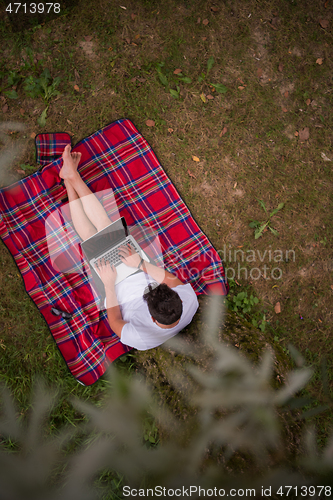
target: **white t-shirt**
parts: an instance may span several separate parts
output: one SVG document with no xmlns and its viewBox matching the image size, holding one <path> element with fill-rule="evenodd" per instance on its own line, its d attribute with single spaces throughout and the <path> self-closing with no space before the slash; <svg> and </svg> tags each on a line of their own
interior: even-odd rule
<svg viewBox="0 0 333 500">
<path fill-rule="evenodd" d="M 172 289 L 178 293 L 182 301 L 183 311 L 179 322 L 175 327 L 166 329 L 160 327 L 153 322 L 147 304 L 143 299 L 143 294 L 148 284 L 154 282 L 149 276 L 142 272 L 130 276 L 115 286 L 116 295 L 124 321 L 128 322 L 123 327 L 121 333 L 121 342 L 131 347 L 141 350 L 146 350 L 151 349 L 160 345 L 173 337 L 190 323 L 199 306 L 195 292 L 190 284 L 179 285 Z"/>
</svg>

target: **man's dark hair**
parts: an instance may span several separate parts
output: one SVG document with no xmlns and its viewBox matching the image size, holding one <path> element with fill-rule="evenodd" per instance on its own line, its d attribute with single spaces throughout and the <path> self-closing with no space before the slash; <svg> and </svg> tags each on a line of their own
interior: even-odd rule
<svg viewBox="0 0 333 500">
<path fill-rule="evenodd" d="M 165 284 L 161 284 L 154 288 L 150 287 L 150 290 L 143 295 L 143 299 L 147 302 L 148 308 L 151 315 L 156 321 L 163 325 L 171 325 L 180 319 L 182 312 L 182 302 L 178 294 L 167 285 Z"/>
</svg>

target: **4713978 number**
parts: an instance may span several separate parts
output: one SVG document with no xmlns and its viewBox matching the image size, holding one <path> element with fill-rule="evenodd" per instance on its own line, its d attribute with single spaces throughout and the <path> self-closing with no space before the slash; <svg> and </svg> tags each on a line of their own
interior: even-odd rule
<svg viewBox="0 0 333 500">
<path fill-rule="evenodd" d="M 275 494 L 282 496 L 280 497 L 287 496 L 294 494 L 298 497 L 302 497 L 304 496 L 308 498 L 311 497 L 316 496 L 316 498 L 321 498 L 321 495 L 326 497 L 326 496 L 331 498 L 331 486 L 302 486 L 298 487 L 288 486 L 280 486 Z"/>
<path fill-rule="evenodd" d="M 43 13 L 49 14 L 53 11 L 55 14 L 60 13 L 61 6 L 60 3 L 29 3 L 31 4 L 23 3 L 11 3 L 6 6 L 6 11 L 10 13 L 10 14 L 14 13 L 14 14 L 19 12 L 19 10 L 25 13 L 35 14 L 36 13 L 42 14 Z"/>
</svg>

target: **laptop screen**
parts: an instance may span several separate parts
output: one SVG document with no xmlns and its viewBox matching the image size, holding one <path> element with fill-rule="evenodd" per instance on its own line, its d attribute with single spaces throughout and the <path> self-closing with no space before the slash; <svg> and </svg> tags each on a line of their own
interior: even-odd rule
<svg viewBox="0 0 333 500">
<path fill-rule="evenodd" d="M 125 219 L 122 216 L 122 218 L 113 223 L 102 230 L 87 240 L 81 243 L 83 249 L 88 259 L 96 258 L 100 255 L 114 246 L 126 238 L 127 234 Z"/>
</svg>

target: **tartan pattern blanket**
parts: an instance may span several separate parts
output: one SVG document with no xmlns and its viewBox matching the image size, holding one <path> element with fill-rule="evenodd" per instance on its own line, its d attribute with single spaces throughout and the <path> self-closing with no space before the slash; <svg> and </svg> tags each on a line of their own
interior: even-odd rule
<svg viewBox="0 0 333 500">
<path fill-rule="evenodd" d="M 105 311 L 99 311 L 96 302 L 96 294 L 86 273 L 61 273 L 52 265 L 46 240 L 45 220 L 54 209 L 63 207 L 66 196 L 66 190 L 58 174 L 63 160 L 59 158 L 33 174 L 10 186 L 0 190 L 0 236 L 12 254 L 23 278 L 26 290 L 44 317 L 72 375 L 86 386 L 97 381 L 107 368 L 108 364 L 131 349 L 123 344 L 110 328 Z M 163 254 L 165 268 L 179 277 L 182 281 L 191 283 L 197 295 L 212 293 L 226 295 L 229 289 L 221 260 L 204 233 L 200 229 L 160 164 L 152 149 L 129 119 L 120 119 L 79 142 L 72 150 L 82 152 L 79 172 L 94 194 L 112 188 L 121 217 L 124 216 L 128 225 L 140 224 L 155 231 L 159 236 Z M 72 314 L 72 319 L 68 321 L 51 313 L 52 306 Z"/>
<path fill-rule="evenodd" d="M 39 134 L 35 137 L 36 155 L 36 162 L 42 166 L 44 166 L 61 157 L 62 153 L 64 149 L 67 144 L 71 144 L 71 136 L 67 133 L 49 133 L 45 134 Z"/>
</svg>

